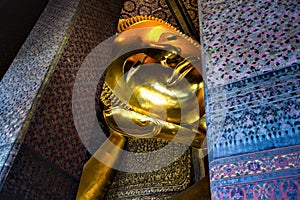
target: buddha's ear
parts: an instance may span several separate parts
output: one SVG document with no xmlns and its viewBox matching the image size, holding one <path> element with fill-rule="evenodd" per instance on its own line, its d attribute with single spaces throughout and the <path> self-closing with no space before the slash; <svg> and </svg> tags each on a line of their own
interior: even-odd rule
<svg viewBox="0 0 300 200">
<path fill-rule="evenodd" d="M 206 114 L 205 114 L 200 118 L 199 123 L 199 128 L 204 131 L 206 132 L 207 127 L 206 124 Z"/>
</svg>

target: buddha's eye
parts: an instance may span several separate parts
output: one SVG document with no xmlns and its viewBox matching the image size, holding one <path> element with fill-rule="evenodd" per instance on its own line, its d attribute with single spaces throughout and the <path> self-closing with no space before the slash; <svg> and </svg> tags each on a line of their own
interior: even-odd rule
<svg viewBox="0 0 300 200">
<path fill-rule="evenodd" d="M 178 36 L 173 35 L 175 36 L 170 36 L 164 39 L 166 41 L 171 41 L 179 39 L 178 38 Z"/>
</svg>

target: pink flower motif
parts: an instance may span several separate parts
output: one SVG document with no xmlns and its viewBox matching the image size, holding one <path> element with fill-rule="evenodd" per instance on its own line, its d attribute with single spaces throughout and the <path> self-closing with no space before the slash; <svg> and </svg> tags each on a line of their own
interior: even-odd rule
<svg viewBox="0 0 300 200">
<path fill-rule="evenodd" d="M 248 164 L 248 169 L 251 171 L 258 171 L 260 168 L 260 163 L 258 162 L 252 162 Z"/>
<path fill-rule="evenodd" d="M 283 168 L 287 166 L 289 162 L 288 162 L 287 158 L 283 157 L 278 157 L 278 159 L 276 159 L 274 165 L 278 168 Z"/>
<path fill-rule="evenodd" d="M 237 187 L 235 188 L 231 191 L 231 196 L 232 200 L 242 200 L 244 196 L 244 191 L 240 188 Z"/>
<path fill-rule="evenodd" d="M 225 166 L 222 170 L 224 175 L 226 176 L 230 176 L 234 174 L 235 174 L 235 172 L 236 170 L 234 165 L 228 165 L 230 166 Z"/>
<path fill-rule="evenodd" d="M 261 185 L 257 185 L 254 190 L 256 191 L 254 191 L 258 198 L 259 199 L 270 199 L 273 193 L 273 189 L 270 185 L 265 183 L 265 185 L 264 183 L 261 187 Z"/>
</svg>

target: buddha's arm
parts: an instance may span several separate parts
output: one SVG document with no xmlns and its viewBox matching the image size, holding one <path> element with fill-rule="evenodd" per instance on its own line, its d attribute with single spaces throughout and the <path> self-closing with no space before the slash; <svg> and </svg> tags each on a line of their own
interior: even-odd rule
<svg viewBox="0 0 300 200">
<path fill-rule="evenodd" d="M 95 154 L 84 166 L 76 199 L 79 200 L 86 200 L 103 199 L 105 194 L 106 190 L 112 182 L 114 177 L 114 169 L 105 165 L 96 158 L 101 155 L 101 159 L 105 164 L 109 163 L 110 166 L 114 166 L 114 165 L 118 160 L 120 153 L 121 149 L 123 148 L 126 141 L 125 137 L 111 131 L 112 134 L 108 138 L 110 141 L 107 140 L 99 149 Z"/>
</svg>

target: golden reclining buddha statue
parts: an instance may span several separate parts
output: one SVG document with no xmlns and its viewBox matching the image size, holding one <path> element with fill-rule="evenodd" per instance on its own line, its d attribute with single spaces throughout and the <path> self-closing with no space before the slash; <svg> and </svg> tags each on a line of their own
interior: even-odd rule
<svg viewBox="0 0 300 200">
<path fill-rule="evenodd" d="M 202 145 L 205 138 L 206 129 L 204 103 L 204 85 L 201 70 L 200 48 L 199 44 L 179 31 L 171 25 L 157 18 L 144 16 L 139 16 L 131 18 L 119 20 L 118 33 L 114 41 L 113 55 L 116 55 L 106 71 L 100 99 L 103 109 L 100 113 L 109 130 L 109 136 L 107 140 L 84 166 L 76 199 L 205 199 L 209 199 L 209 191 L 207 179 L 202 179 L 204 166 L 202 160 L 199 156 L 202 151 Z M 146 165 L 137 167 L 140 169 L 139 173 L 118 172 L 112 167 L 123 161 L 120 157 L 122 149 L 147 149 L 147 151 L 154 151 L 164 146 L 168 146 L 170 141 L 188 147 L 183 157 L 177 158 L 166 166 L 159 166 L 159 160 L 155 165 L 150 160 L 149 165 L 153 164 L 153 171 L 145 170 L 145 173 L 141 173 Z M 110 153 L 101 154 L 101 163 L 97 157 L 97 153 L 103 149 Z"/>
</svg>

